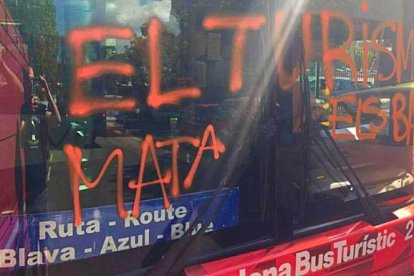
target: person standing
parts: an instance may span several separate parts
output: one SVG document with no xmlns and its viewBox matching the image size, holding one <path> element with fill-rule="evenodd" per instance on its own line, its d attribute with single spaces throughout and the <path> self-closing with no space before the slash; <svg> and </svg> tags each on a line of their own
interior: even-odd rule
<svg viewBox="0 0 414 276">
<path fill-rule="evenodd" d="M 52 97 L 47 81 L 44 75 L 40 75 L 40 83 L 41 89 L 37 91 L 32 91 L 31 100 L 23 105 L 21 111 L 21 124 L 20 128 L 25 159 L 26 196 L 26 213 L 40 213 L 47 212 L 47 189 L 46 185 L 47 179 L 47 161 L 49 157 L 48 142 L 48 126 L 53 123 L 57 124 L 61 124 L 61 116 L 56 104 Z M 49 103 L 48 107 L 41 103 L 39 95 L 41 92 L 46 93 L 46 97 Z"/>
</svg>

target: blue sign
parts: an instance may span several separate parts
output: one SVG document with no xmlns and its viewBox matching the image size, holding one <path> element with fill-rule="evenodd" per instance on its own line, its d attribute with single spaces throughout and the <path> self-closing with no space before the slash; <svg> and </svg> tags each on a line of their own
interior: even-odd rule
<svg viewBox="0 0 414 276">
<path fill-rule="evenodd" d="M 238 188 L 232 189 L 224 189 L 214 196 L 215 192 L 205 192 L 190 194 L 186 194 L 175 200 L 171 199 L 172 205 L 168 210 L 164 209 L 162 198 L 142 201 L 140 205 L 140 214 L 138 218 L 133 217 L 130 213 L 125 220 L 119 217 L 115 206 L 109 206 L 94 208 L 82 209 L 83 223 L 79 226 L 75 226 L 72 211 L 30 215 L 24 216 L 25 224 L 25 236 L 20 233 L 19 237 L 26 236 L 26 240 L 23 247 L 22 242 L 15 248 L 8 248 L 0 249 L 0 268 L 20 266 L 31 266 L 49 263 L 57 263 L 72 260 L 87 258 L 120 251 L 149 246 L 159 242 L 165 242 L 182 238 L 187 231 L 196 234 L 203 226 L 207 227 L 205 233 L 225 228 L 236 226 L 239 220 L 239 203 Z M 197 218 L 199 222 L 193 229 L 189 228 Z M 126 210 L 132 210 L 132 203 L 125 204 Z M 24 217 L 19 215 L 19 221 Z"/>
</svg>

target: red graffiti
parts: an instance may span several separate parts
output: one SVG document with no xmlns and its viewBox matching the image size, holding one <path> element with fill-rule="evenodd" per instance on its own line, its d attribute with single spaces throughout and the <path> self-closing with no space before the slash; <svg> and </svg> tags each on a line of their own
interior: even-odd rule
<svg viewBox="0 0 414 276">
<path fill-rule="evenodd" d="M 88 42 L 101 41 L 108 37 L 123 39 L 131 39 L 134 35 L 133 31 L 129 28 L 111 27 L 100 26 L 98 27 L 91 27 L 79 28 L 71 30 L 68 35 L 67 40 L 72 50 L 74 57 L 74 75 L 71 96 L 71 100 L 69 104 L 69 113 L 73 116 L 87 116 L 93 113 L 110 109 L 127 110 L 132 110 L 136 105 L 136 101 L 132 99 L 110 100 L 106 100 L 98 98 L 91 98 L 85 95 L 82 85 L 85 81 L 95 78 L 101 75 L 111 73 L 128 76 L 131 76 L 135 71 L 134 67 L 126 63 L 96 62 L 86 65 L 84 63 L 84 44 Z"/>
<path fill-rule="evenodd" d="M 357 98 L 355 94 L 350 94 L 345 96 L 329 99 L 333 110 L 333 114 L 328 116 L 329 121 L 332 126 L 332 136 L 335 140 L 346 139 L 355 139 L 354 135 L 349 133 L 337 133 L 337 123 L 340 122 L 350 124 L 354 123 L 356 130 L 356 138 L 363 140 L 368 140 L 375 139 L 378 133 L 385 128 L 388 122 L 387 114 L 379 108 L 380 102 L 379 98 L 371 96 L 366 99 Z M 340 103 L 346 103 L 350 105 L 356 104 L 357 110 L 356 114 L 355 119 L 349 114 L 337 115 L 337 110 Z M 363 116 L 367 116 L 368 115 L 373 115 L 377 116 L 380 120 L 379 124 L 377 125 L 370 123 L 369 132 L 361 132 L 361 124 Z"/>
<path fill-rule="evenodd" d="M 87 65 L 83 64 L 84 54 L 83 47 L 86 42 L 101 41 L 108 37 L 123 39 L 130 39 L 133 35 L 133 30 L 126 28 L 101 26 L 75 29 L 68 34 L 68 42 L 74 53 L 75 72 L 72 99 L 69 107 L 71 115 L 84 116 L 106 109 L 122 109 L 129 110 L 137 104 L 134 100 L 116 100 L 92 99 L 86 96 L 81 85 L 85 81 L 103 74 L 112 73 L 130 76 L 134 73 L 134 69 L 131 65 L 124 63 L 95 62 Z M 390 81 L 394 76 L 399 83 L 402 79 L 402 71 L 411 69 L 411 79 L 414 78 L 414 30 L 410 30 L 406 46 L 404 39 L 404 24 L 390 21 L 384 21 L 376 26 L 369 26 L 369 22 L 360 22 L 363 41 L 362 73 L 364 86 L 368 86 L 368 58 L 370 48 L 380 54 L 385 55 L 385 59 L 391 61 L 391 70 L 387 76 L 382 72 L 378 72 L 378 81 Z M 352 72 L 354 81 L 357 80 L 356 64 L 348 52 L 356 33 L 355 26 L 350 17 L 337 11 L 322 10 L 321 15 L 321 23 L 322 29 L 321 36 L 323 55 L 323 60 L 325 64 L 325 77 L 328 87 L 332 90 L 334 81 L 335 61 L 341 61 L 348 65 Z M 252 14 L 238 16 L 208 16 L 203 21 L 204 28 L 208 30 L 227 29 L 234 29 L 235 31 L 229 87 L 230 92 L 236 93 L 243 87 L 243 71 L 244 55 L 248 31 L 257 31 L 267 23 L 265 16 Z M 150 92 L 146 102 L 155 109 L 167 104 L 177 104 L 182 100 L 188 98 L 198 98 L 201 94 L 200 89 L 195 87 L 183 88 L 165 92 L 161 92 L 161 71 L 160 34 L 162 29 L 161 22 L 154 17 L 149 23 L 148 48 L 150 59 Z M 313 40 L 312 33 L 313 15 L 305 13 L 302 19 L 302 27 L 305 62 L 305 68 L 313 58 Z M 295 64 L 291 73 L 286 72 L 283 64 L 281 55 L 276 55 L 278 80 L 283 90 L 290 90 L 299 75 L 299 64 Z M 285 47 L 284 34 L 287 23 L 283 12 L 277 12 L 275 16 L 275 22 L 276 52 Z M 342 23 L 348 30 L 346 41 L 336 48 L 331 45 L 331 26 L 334 21 Z M 396 33 L 396 52 L 383 45 L 383 33 L 388 29 Z M 363 11 L 367 11 L 368 5 L 364 0 L 361 7 Z M 370 29 L 374 30 L 369 34 Z"/>
<path fill-rule="evenodd" d="M 410 79 L 414 81 L 414 31 L 412 28 L 409 32 L 407 46 L 405 49 L 404 42 L 404 27 L 402 23 L 399 23 L 397 33 L 397 56 L 396 60 L 397 64 L 397 74 L 396 81 L 401 83 L 402 79 L 402 70 L 411 69 Z M 411 59 L 409 59 L 410 53 L 411 55 Z M 410 63 L 410 67 L 408 67 L 409 61 Z"/>
<path fill-rule="evenodd" d="M 156 109 L 157 109 L 163 105 L 170 104 L 177 104 L 182 100 L 188 98 L 198 98 L 201 94 L 201 89 L 193 87 L 191 88 L 183 88 L 161 93 L 160 89 L 161 85 L 161 64 L 161 58 L 160 53 L 159 44 L 161 29 L 161 24 L 160 19 L 154 18 L 150 20 L 148 32 L 149 36 L 149 40 L 148 47 L 150 55 L 150 77 L 151 75 L 150 92 L 147 101 L 148 105 Z"/>
<path fill-rule="evenodd" d="M 225 29 L 235 29 L 235 34 L 233 44 L 233 50 L 230 81 L 229 90 L 234 93 L 238 92 L 243 87 L 243 74 L 244 56 L 247 32 L 248 31 L 256 31 L 266 24 L 266 17 L 259 15 L 248 15 L 244 16 L 209 16 L 204 19 L 203 24 L 204 28 L 208 30 Z"/>
<path fill-rule="evenodd" d="M 64 152 L 68 160 L 70 180 L 73 198 L 75 224 L 80 225 L 82 221 L 79 187 L 81 181 L 89 188 L 95 188 L 101 181 L 111 162 L 116 158 L 118 162 L 117 165 L 117 204 L 118 213 L 121 218 L 126 218 L 127 214 L 124 207 L 123 196 L 123 169 L 124 159 L 122 150 L 118 149 L 114 150 L 106 160 L 100 172 L 94 181 L 90 181 L 85 175 L 81 167 L 82 159 L 82 153 L 80 148 L 68 144 L 64 146 Z"/>
<path fill-rule="evenodd" d="M 412 145 L 414 138 L 414 94 L 412 90 L 411 93 L 407 94 L 399 92 L 391 97 L 391 103 L 390 114 L 380 108 L 381 102 L 379 97 L 371 96 L 365 99 L 361 98 L 357 98 L 355 94 L 351 94 L 336 98 L 330 100 L 333 110 L 337 110 L 339 104 L 356 105 L 357 109 L 355 116 L 348 114 L 344 114 L 338 115 L 337 112 L 328 116 L 329 121 L 332 127 L 332 137 L 336 140 L 347 139 L 372 140 L 376 139 L 378 134 L 385 129 L 387 125 L 391 122 L 390 127 L 394 141 L 398 143 L 403 142 L 407 145 Z M 339 122 L 355 125 L 356 137 L 350 133 L 338 133 L 337 128 L 338 121 Z M 377 118 L 369 123 L 369 131 L 361 132 L 362 119 L 367 116 Z"/>
<path fill-rule="evenodd" d="M 362 64 L 363 78 L 363 87 L 367 87 L 368 85 L 368 58 L 369 46 L 368 39 L 369 31 L 369 27 L 368 23 L 363 23 L 362 26 L 363 46 Z"/>
<path fill-rule="evenodd" d="M 140 209 L 139 209 L 141 197 L 142 189 L 143 187 L 153 185 L 160 185 L 163 197 L 164 202 L 164 206 L 167 210 L 170 206 L 170 203 L 166 192 L 165 185 L 171 181 L 171 177 L 170 173 L 167 173 L 167 176 L 163 177 L 161 171 L 155 149 L 154 141 L 152 135 L 147 135 L 142 145 L 142 149 L 141 156 L 139 173 L 137 181 L 130 180 L 129 184 L 129 188 L 136 190 L 135 198 L 133 208 L 132 215 L 137 217 L 140 213 Z M 158 179 L 144 183 L 143 181 L 146 164 L 147 162 L 148 150 L 150 152 L 154 166 L 155 167 Z"/>
<path fill-rule="evenodd" d="M 365 100 L 361 99 L 362 98 L 358 99 L 356 119 L 356 133 L 357 137 L 361 140 L 372 140 L 376 139 L 378 133 L 386 127 L 388 120 L 387 115 L 384 111 L 377 107 L 380 105 L 380 101 L 378 97 L 370 97 Z M 362 133 L 361 128 L 362 115 L 371 115 L 369 114 L 378 116 L 381 120 L 380 124 L 378 125 L 371 123 L 369 128 L 370 132 Z"/>
<path fill-rule="evenodd" d="M 350 18 L 343 14 L 335 11 L 329 11 L 325 10 L 321 12 L 322 29 L 322 33 L 323 60 L 325 65 L 326 83 L 329 89 L 333 90 L 334 84 L 334 67 L 332 63 L 335 60 L 340 60 L 348 65 L 352 73 L 355 82 L 357 82 L 357 71 L 356 66 L 352 58 L 346 51 L 350 47 L 354 40 L 355 28 Z M 330 35 L 330 23 L 333 19 L 342 21 L 346 25 L 348 29 L 348 36 L 346 41 L 342 45 L 337 48 L 331 48 L 329 39 Z"/>
<path fill-rule="evenodd" d="M 219 159 L 221 153 L 225 153 L 225 147 L 223 143 L 217 138 L 213 126 L 209 125 L 206 129 L 202 138 L 200 146 L 198 152 L 189 172 L 187 176 L 184 181 L 184 187 L 188 189 L 192 186 L 193 180 L 197 170 L 200 164 L 204 152 L 208 150 L 212 150 L 214 154 L 214 159 Z M 210 136 L 212 141 L 210 146 L 206 146 Z"/>
<path fill-rule="evenodd" d="M 213 126 L 209 125 L 205 130 L 202 139 L 190 137 L 179 137 L 165 141 L 159 142 L 154 142 L 152 135 L 147 135 L 141 145 L 141 152 L 140 165 L 137 180 L 129 180 L 129 188 L 135 190 L 135 195 L 132 213 L 133 216 L 138 217 L 140 213 L 140 205 L 142 192 L 143 188 L 153 185 L 159 185 L 162 193 L 165 209 L 171 206 L 167 193 L 166 186 L 172 184 L 171 193 L 173 197 L 177 198 L 180 193 L 179 187 L 178 166 L 178 154 L 179 144 L 188 143 L 197 148 L 198 146 L 198 151 L 190 170 L 184 182 L 184 188 L 188 190 L 191 186 L 195 175 L 205 151 L 213 150 L 213 156 L 215 160 L 219 159 L 221 153 L 225 152 L 225 147 L 216 135 Z M 117 158 L 117 203 L 118 213 L 121 218 L 127 218 L 127 213 L 124 207 L 123 190 L 123 172 L 124 156 L 122 150 L 116 149 L 108 156 L 95 180 L 91 181 L 85 176 L 81 166 L 82 156 L 82 152 L 80 148 L 70 145 L 65 145 L 64 152 L 68 161 L 70 180 L 73 196 L 75 224 L 80 225 L 82 221 L 81 206 L 79 190 L 80 180 L 89 188 L 92 189 L 98 186 L 113 160 Z M 172 156 L 172 171 L 169 167 L 163 175 L 158 159 L 156 149 L 161 147 L 172 146 L 173 151 Z M 152 162 L 156 172 L 156 179 L 148 181 L 144 181 L 145 173 L 149 162 Z M 209 143 L 210 137 L 212 141 Z"/>
<path fill-rule="evenodd" d="M 178 158 L 179 148 L 180 144 L 185 143 L 192 144 L 194 147 L 198 147 L 200 144 L 200 139 L 193 138 L 191 137 L 180 137 L 178 138 L 177 138 L 161 142 L 156 142 L 156 147 L 159 148 L 170 146 L 172 147 L 172 185 L 171 192 L 174 197 L 178 197 L 180 193 L 179 189 L 179 185 L 178 162 Z"/>
<path fill-rule="evenodd" d="M 134 69 L 131 65 L 124 63 L 96 62 L 89 64 L 84 64 L 84 52 L 83 47 L 86 42 L 101 41 L 106 38 L 110 37 L 122 39 L 130 39 L 133 35 L 133 30 L 126 28 L 101 26 L 75 29 L 68 34 L 68 42 L 74 53 L 75 73 L 71 101 L 69 106 L 70 114 L 76 116 L 86 116 L 96 112 L 111 109 L 131 110 L 137 103 L 134 99 L 110 100 L 86 97 L 81 85 L 86 81 L 104 74 L 111 73 L 129 76 L 134 73 Z M 404 42 L 404 24 L 390 21 L 384 21 L 376 26 L 369 26 L 369 22 L 360 22 L 363 41 L 362 62 L 363 87 L 368 86 L 368 58 L 370 50 L 374 50 L 379 54 L 383 55 L 385 60 L 390 61 L 392 66 L 390 71 L 386 76 L 383 71 L 378 73 L 378 81 L 388 81 L 395 77 L 398 83 L 402 80 L 404 71 L 410 70 L 410 77 L 414 79 L 414 30 L 409 30 L 408 42 Z M 357 71 L 355 62 L 348 50 L 353 42 L 356 33 L 355 26 L 350 17 L 345 14 L 335 11 L 322 10 L 321 15 L 321 22 L 322 30 L 321 35 L 323 60 L 325 65 L 325 77 L 329 91 L 333 88 L 334 81 L 335 61 L 342 61 L 351 69 L 353 80 L 357 82 Z M 227 29 L 235 30 L 229 86 L 230 92 L 235 93 L 243 87 L 243 74 L 244 56 L 248 31 L 257 31 L 267 23 L 265 16 L 252 14 L 239 16 L 207 16 L 203 21 L 204 28 L 208 30 Z M 149 106 L 156 108 L 169 104 L 177 104 L 181 101 L 188 98 L 198 98 L 201 94 L 201 90 L 196 87 L 187 87 L 165 92 L 161 91 L 161 68 L 160 35 L 162 28 L 160 20 L 154 18 L 149 22 L 148 41 L 150 80 L 150 90 L 147 100 Z M 298 78 L 300 70 L 298 59 L 290 72 L 285 71 L 283 60 L 284 49 L 286 45 L 285 29 L 287 21 L 283 12 L 276 12 L 275 19 L 276 56 L 278 81 L 283 90 L 290 90 Z M 302 19 L 302 40 L 304 50 L 305 68 L 313 58 L 313 40 L 319 40 L 312 37 L 313 14 L 305 13 Z M 345 42 L 335 47 L 331 45 L 331 24 L 341 22 L 347 28 L 348 34 Z M 396 32 L 396 51 L 383 45 L 383 33 L 388 30 Z M 367 7 L 362 4 L 363 10 Z M 373 28 L 372 34 L 368 32 Z"/>
<path fill-rule="evenodd" d="M 367 13 L 369 10 L 369 3 L 368 5 L 367 0 L 362 0 L 361 5 L 361 10 L 365 13 Z"/>
<path fill-rule="evenodd" d="M 373 30 L 372 37 L 371 36 L 372 43 L 371 47 L 375 50 L 380 53 L 386 54 L 390 58 L 393 63 L 393 68 L 391 72 L 388 76 L 383 76 L 385 75 L 381 72 L 378 73 L 378 80 L 381 81 L 387 81 L 392 79 L 395 74 L 397 70 L 397 63 L 395 55 L 388 49 L 384 46 L 380 44 L 382 43 L 379 35 L 382 34 L 384 30 L 388 28 L 395 32 L 397 28 L 397 24 L 395 22 L 389 21 L 384 21 Z"/>
<path fill-rule="evenodd" d="M 404 42 L 404 24 L 386 20 L 375 26 L 370 26 L 368 22 L 360 22 L 363 43 L 362 60 L 362 70 L 363 86 L 368 87 L 368 67 L 369 51 L 373 50 L 382 55 L 387 62 L 389 61 L 391 65 L 391 69 L 386 76 L 379 67 L 378 78 L 379 82 L 389 81 L 396 77 L 396 82 L 402 82 L 402 72 L 409 70 L 410 76 L 409 80 L 414 80 L 414 29 L 408 30 L 408 39 Z M 321 22 L 322 30 L 321 35 L 323 60 L 325 65 L 325 79 L 330 92 L 333 88 L 334 83 L 335 61 L 341 61 L 347 65 L 350 69 L 353 77 L 353 81 L 356 82 L 358 78 L 356 64 L 349 52 L 350 47 L 357 32 L 354 24 L 349 16 L 337 11 L 322 10 L 321 14 Z M 286 46 L 286 21 L 284 12 L 277 12 L 275 16 L 276 56 L 278 81 L 282 89 L 286 91 L 291 90 L 300 72 L 299 62 L 297 59 L 290 75 L 285 71 L 283 61 L 284 49 Z M 302 20 L 302 42 L 304 46 L 305 68 L 313 58 L 313 43 L 314 39 L 311 32 L 313 19 L 311 14 L 304 13 Z M 345 42 L 341 43 L 341 46 L 335 47 L 331 46 L 331 26 L 335 21 L 340 22 L 347 28 L 348 34 Z M 397 32 L 395 43 L 396 47 L 392 48 L 384 46 L 384 32 L 389 30 L 393 32 Z M 371 33 L 368 32 L 372 29 Z"/>
<path fill-rule="evenodd" d="M 409 96 L 402 93 L 396 93 L 392 99 L 392 104 L 393 112 L 392 116 L 393 124 L 393 137 L 396 142 L 401 142 L 405 140 L 406 144 L 409 145 L 413 143 L 414 139 L 414 94 L 412 90 Z M 408 103 L 406 102 L 408 98 Z"/>
<path fill-rule="evenodd" d="M 355 137 L 351 134 L 337 133 L 337 122 L 343 122 L 348 124 L 352 124 L 353 120 L 352 116 L 348 114 L 342 115 L 337 115 L 338 106 L 340 102 L 354 104 L 356 100 L 356 98 L 355 94 L 351 94 L 346 96 L 335 98 L 330 99 L 330 103 L 332 107 L 333 112 L 334 113 L 330 115 L 329 114 L 328 119 L 332 127 L 332 135 L 333 139 L 337 140 L 340 139 L 352 139 Z"/>
<path fill-rule="evenodd" d="M 377 138 L 378 133 L 385 129 L 388 123 L 392 120 L 391 128 L 394 142 L 404 142 L 408 145 L 412 144 L 414 140 L 414 94 L 412 90 L 408 95 L 400 92 L 391 97 L 391 112 L 388 116 L 385 111 L 380 108 L 381 103 L 379 97 L 372 96 L 365 99 L 360 99 L 356 100 L 355 94 L 351 94 L 343 97 L 335 98 L 330 100 L 333 109 L 336 109 L 340 103 L 357 104 L 357 110 L 355 119 L 349 114 L 339 116 L 336 113 L 329 116 L 329 120 L 332 125 L 332 136 L 336 139 L 352 139 L 355 137 L 351 134 L 337 133 L 337 123 L 342 122 L 350 124 L 355 123 L 356 133 L 356 138 L 363 140 L 372 140 Z M 361 132 L 361 126 L 362 118 L 366 115 L 370 116 L 374 115 L 377 119 L 375 123 L 371 122 L 369 126 L 369 132 Z"/>
</svg>

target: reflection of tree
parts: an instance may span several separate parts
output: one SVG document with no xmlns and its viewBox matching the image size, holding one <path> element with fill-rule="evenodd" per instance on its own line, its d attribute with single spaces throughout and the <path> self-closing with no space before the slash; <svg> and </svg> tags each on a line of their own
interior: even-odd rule
<svg viewBox="0 0 414 276">
<path fill-rule="evenodd" d="M 179 59 L 178 69 L 181 75 L 187 76 L 191 75 L 190 70 L 191 66 L 188 63 L 192 60 L 189 58 L 192 37 L 195 31 L 201 29 L 202 18 L 210 14 L 221 13 L 219 14 L 234 13 L 239 13 L 241 14 L 246 13 L 246 9 L 252 8 L 253 3 L 258 1 L 244 0 L 195 0 L 191 1 L 183 0 L 172 0 L 172 9 L 171 14 L 179 21 L 181 32 L 180 36 Z"/>
<path fill-rule="evenodd" d="M 363 56 L 364 55 L 362 42 L 358 42 L 354 41 L 351 45 L 347 51 L 347 52 L 352 58 L 352 59 L 355 63 L 357 70 L 360 71 L 362 70 Z M 370 49 L 368 51 L 368 57 L 367 61 L 369 66 L 372 62 L 374 57 L 375 57 L 376 53 L 374 50 Z"/>
<path fill-rule="evenodd" d="M 37 74 L 43 73 L 47 75 L 50 83 L 55 84 L 57 79 L 57 55 L 59 42 L 59 38 L 56 27 L 56 17 L 54 4 L 52 0 L 26 0 L 22 1 L 14 0 L 12 1 L 7 1 L 11 13 L 14 19 L 21 24 L 20 30 L 23 36 L 24 41 L 27 45 L 31 64 Z"/>
<path fill-rule="evenodd" d="M 114 48 L 108 49 L 106 55 L 109 60 L 120 60 L 134 65 L 137 71 L 132 77 L 112 76 L 107 77 L 105 81 L 107 90 L 113 91 L 117 88 L 110 86 L 116 83 L 126 84 L 130 79 L 135 91 L 140 91 L 140 97 L 144 98 L 146 96 L 144 92 L 146 91 L 149 84 L 149 56 L 147 46 L 148 41 L 145 30 L 146 26 L 144 26 L 142 31 L 144 36 L 135 36 L 130 42 L 128 46 L 125 46 L 124 51 L 119 53 Z M 179 43 L 177 38 L 173 35 L 167 32 L 165 28 L 160 36 L 160 52 L 162 56 L 162 85 L 170 86 L 177 76 L 178 53 Z"/>
<path fill-rule="evenodd" d="M 167 31 L 168 28 L 164 25 L 162 33 L 160 36 L 160 49 L 162 57 L 162 86 L 169 87 L 176 85 L 175 81 L 183 76 L 185 80 L 191 76 L 190 64 L 192 60 L 190 48 L 192 37 L 194 30 L 202 28 L 200 18 L 204 18 L 208 14 L 216 12 L 238 12 L 243 13 L 243 10 L 250 8 L 251 0 L 195 0 L 191 1 L 183 0 L 172 0 L 171 17 L 177 19 L 180 27 L 180 34 L 176 36 Z M 122 52 L 118 52 L 114 47 L 106 47 L 106 57 L 110 60 L 118 60 L 127 62 L 135 66 L 137 72 L 130 78 L 119 76 L 111 76 L 105 77 L 105 86 L 108 91 L 115 91 L 118 89 L 113 86 L 117 83 L 126 83 L 130 80 L 134 88 L 133 91 L 140 91 L 138 95 L 140 99 L 145 101 L 146 93 L 149 83 L 149 58 L 147 46 L 147 41 L 146 24 L 140 28 L 143 36 L 137 36 L 131 40 L 129 44 Z"/>
</svg>

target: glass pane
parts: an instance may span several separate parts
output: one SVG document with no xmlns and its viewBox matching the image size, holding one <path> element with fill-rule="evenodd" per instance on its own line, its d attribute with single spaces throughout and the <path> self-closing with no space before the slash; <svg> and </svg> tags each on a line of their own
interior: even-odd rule
<svg viewBox="0 0 414 276">
<path fill-rule="evenodd" d="M 264 110 L 265 87 L 256 89 L 264 70 L 264 51 L 268 42 L 264 16 L 257 15 L 252 22 L 259 25 L 245 32 L 243 55 L 239 70 L 234 50 L 238 45 L 234 28 L 226 25 L 229 19 L 217 14 L 228 14 L 232 25 L 243 19 L 241 15 L 266 10 L 261 1 L 196 1 L 192 2 L 139 0 L 105 1 L 31 1 L 5 1 L 2 12 L 11 16 L 1 27 L 2 55 L 0 125 L 4 126 L 0 132 L 1 165 L 0 180 L 4 190 L 1 208 L 5 236 L 0 240 L 5 256 L 0 263 L 1 268 L 18 271 L 37 270 L 41 273 L 108 273 L 113 274 L 142 270 L 157 263 L 169 254 L 182 255 L 174 244 L 188 236 L 204 232 L 189 252 L 190 256 L 222 253 L 225 248 L 271 238 L 273 201 L 265 165 L 265 139 L 261 130 L 266 121 Z"/>
<path fill-rule="evenodd" d="M 310 138 L 309 165 L 306 194 L 302 199 L 304 213 L 300 214 L 303 225 L 312 225 L 360 213 L 361 209 L 357 194 L 366 192 L 382 205 L 391 199 L 411 195 L 413 187 L 412 154 L 412 140 L 409 124 L 411 86 L 412 76 L 408 60 L 413 54 L 410 50 L 410 27 L 412 23 L 409 16 L 404 13 L 404 1 L 395 1 L 395 6 L 391 8 L 388 2 L 379 1 L 362 7 L 357 0 L 346 3 L 342 1 L 331 1 L 327 7 L 316 9 L 323 1 L 317 1 L 304 9 L 310 13 L 312 40 L 304 40 L 304 49 L 313 48 L 312 60 L 308 62 L 307 77 L 309 85 L 303 85 L 302 92 L 310 91 L 310 107 L 312 115 Z"/>
</svg>

